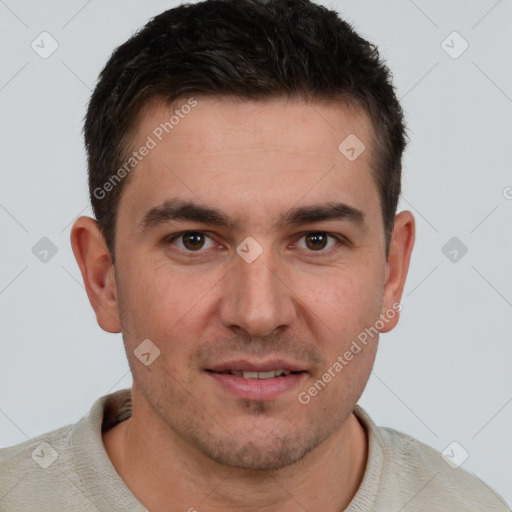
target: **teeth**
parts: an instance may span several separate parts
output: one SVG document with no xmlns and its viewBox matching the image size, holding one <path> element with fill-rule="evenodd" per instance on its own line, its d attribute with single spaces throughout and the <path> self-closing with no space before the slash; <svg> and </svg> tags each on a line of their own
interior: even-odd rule
<svg viewBox="0 0 512 512">
<path fill-rule="evenodd" d="M 286 376 L 292 373 L 288 370 L 282 370 L 263 372 L 241 371 L 234 370 L 227 373 L 237 376 L 241 376 L 247 379 L 267 379 L 282 376 Z"/>
</svg>

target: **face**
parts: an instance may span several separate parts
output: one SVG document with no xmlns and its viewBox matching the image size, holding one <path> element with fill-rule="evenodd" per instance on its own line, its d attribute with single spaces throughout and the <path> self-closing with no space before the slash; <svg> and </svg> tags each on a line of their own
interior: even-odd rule
<svg viewBox="0 0 512 512">
<path fill-rule="evenodd" d="M 359 337 L 393 307 L 391 293 L 386 293 L 387 265 L 379 195 L 369 167 L 372 150 L 369 121 L 362 113 L 337 103 L 303 103 L 279 99 L 262 102 L 197 98 L 197 106 L 184 110 L 171 131 L 157 130 L 181 105 L 170 108 L 155 102 L 142 118 L 132 147 L 152 146 L 134 170 L 120 200 L 116 230 L 116 301 L 128 358 L 133 375 L 134 415 L 136 402 L 150 422 L 165 426 L 177 442 L 223 464 L 250 469 L 280 469 L 302 458 L 343 426 L 367 383 L 376 353 L 378 336 L 371 337 L 349 361 L 344 355 Z M 367 147 L 355 160 L 340 151 L 339 145 L 352 133 Z M 134 355 L 143 340 L 151 340 L 143 346 L 147 365 Z M 268 372 L 286 370 L 281 376 Z M 342 370 L 334 364 L 343 360 Z"/>
</svg>

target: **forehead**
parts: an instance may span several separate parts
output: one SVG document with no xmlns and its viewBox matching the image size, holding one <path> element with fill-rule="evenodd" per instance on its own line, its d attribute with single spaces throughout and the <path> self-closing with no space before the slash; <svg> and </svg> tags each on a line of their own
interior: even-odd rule
<svg viewBox="0 0 512 512">
<path fill-rule="evenodd" d="M 333 148 L 337 149 L 339 143 L 351 134 L 358 136 L 365 143 L 370 144 L 371 124 L 366 113 L 352 103 L 343 100 L 333 101 L 310 101 L 288 98 L 272 98 L 261 100 L 245 100 L 240 97 L 184 97 L 176 100 L 170 105 L 156 98 L 149 102 L 140 113 L 135 134 L 135 145 L 144 141 L 145 136 L 151 136 L 158 145 L 175 142 L 176 149 L 186 151 L 193 149 L 195 155 L 251 147 L 256 148 L 258 144 L 286 146 L 290 149 L 299 149 L 303 152 L 332 152 Z"/>
<path fill-rule="evenodd" d="M 138 151 L 140 158 L 122 195 L 119 214 L 124 205 L 139 222 L 147 209 L 163 203 L 172 196 L 218 206 L 255 220 L 264 216 L 276 218 L 279 209 L 299 202 L 342 201 L 355 207 L 357 202 L 379 201 L 371 169 L 372 143 L 370 122 L 367 116 L 356 108 L 341 102 L 312 102 L 284 99 L 245 101 L 235 98 L 201 98 L 177 100 L 172 106 L 154 100 L 142 114 L 133 139 L 132 150 Z"/>
</svg>

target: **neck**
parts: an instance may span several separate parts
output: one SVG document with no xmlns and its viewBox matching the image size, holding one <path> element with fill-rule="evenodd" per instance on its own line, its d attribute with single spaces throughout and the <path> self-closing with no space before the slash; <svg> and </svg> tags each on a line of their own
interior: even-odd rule
<svg viewBox="0 0 512 512">
<path fill-rule="evenodd" d="M 322 510 L 328 512 L 339 512 L 346 508 L 356 493 L 363 478 L 368 456 L 368 441 L 366 431 L 353 413 L 332 436 L 296 463 L 279 470 L 267 471 L 253 471 L 230 467 L 219 464 L 176 436 L 167 426 L 155 420 L 150 411 L 133 411 L 131 418 L 117 425 L 103 434 L 105 448 L 116 470 L 136 498 L 149 510 L 167 510 L 170 502 L 175 510 L 219 511 L 236 510 L 247 512 L 293 512 L 305 510 Z"/>
</svg>

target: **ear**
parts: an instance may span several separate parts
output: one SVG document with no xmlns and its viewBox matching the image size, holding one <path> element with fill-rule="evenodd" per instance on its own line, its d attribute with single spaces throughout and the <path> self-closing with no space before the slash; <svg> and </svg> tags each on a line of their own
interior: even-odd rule
<svg viewBox="0 0 512 512">
<path fill-rule="evenodd" d="M 415 238 L 415 221 L 411 212 L 407 211 L 403 211 L 396 216 L 388 254 L 386 276 L 384 287 L 381 315 L 386 318 L 385 326 L 379 331 L 382 333 L 392 330 L 398 322 L 401 308 L 399 304 L 401 299 L 409 267 L 410 260 Z M 390 310 L 395 311 L 394 317 L 390 318 Z"/>
<path fill-rule="evenodd" d="M 110 254 L 96 220 L 90 217 L 82 216 L 75 221 L 71 230 L 70 238 L 73 252 L 81 272 L 88 298 L 95 312 L 98 323 L 103 330 L 112 333 L 121 333 L 121 326 L 119 316 L 114 274 L 115 269 L 112 263 Z"/>
</svg>

